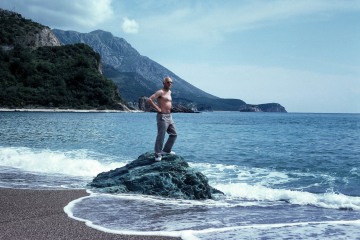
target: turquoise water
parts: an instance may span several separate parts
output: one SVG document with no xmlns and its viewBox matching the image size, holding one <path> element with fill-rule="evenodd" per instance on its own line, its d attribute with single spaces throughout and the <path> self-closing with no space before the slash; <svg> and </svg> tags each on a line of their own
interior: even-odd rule
<svg viewBox="0 0 360 240">
<path fill-rule="evenodd" d="M 303 238 L 358 239 L 360 235 L 360 124 L 360 114 L 314 114 L 292 113 L 285 114 L 263 113 L 213 112 L 196 114 L 173 114 L 179 135 L 173 150 L 187 160 L 191 166 L 202 172 L 209 178 L 210 184 L 226 193 L 226 198 L 213 201 L 190 201 L 172 200 L 146 196 L 93 194 L 70 204 L 65 210 L 71 217 L 87 222 L 92 226 L 108 232 L 180 236 L 184 239 L 296 239 Z M 100 172 L 123 166 L 145 152 L 152 151 L 156 133 L 155 113 L 56 113 L 0 112 L 0 186 L 15 188 L 55 189 L 62 188 L 85 188 L 87 183 Z"/>
</svg>

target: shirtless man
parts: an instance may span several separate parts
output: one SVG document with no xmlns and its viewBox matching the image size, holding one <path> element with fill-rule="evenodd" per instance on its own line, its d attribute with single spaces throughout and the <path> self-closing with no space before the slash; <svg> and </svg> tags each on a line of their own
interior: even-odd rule
<svg viewBox="0 0 360 240">
<path fill-rule="evenodd" d="M 157 91 L 150 97 L 148 101 L 151 106 L 158 112 L 156 117 L 157 121 L 157 136 L 155 144 L 155 161 L 162 161 L 162 155 L 167 154 L 176 154 L 171 151 L 177 137 L 177 134 L 174 122 L 171 115 L 172 101 L 171 95 L 172 79 L 169 77 L 165 77 L 163 80 L 163 88 Z M 165 132 L 169 133 L 169 137 L 164 147 L 163 146 L 164 141 L 165 137 Z M 157 101 L 157 104 L 154 102 Z"/>
</svg>

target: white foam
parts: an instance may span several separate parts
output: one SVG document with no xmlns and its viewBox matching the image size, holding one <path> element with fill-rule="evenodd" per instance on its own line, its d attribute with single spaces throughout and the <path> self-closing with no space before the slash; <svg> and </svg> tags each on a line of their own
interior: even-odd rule
<svg viewBox="0 0 360 240">
<path fill-rule="evenodd" d="M 103 193 L 93 192 L 91 188 L 86 191 L 91 194 L 93 197 L 101 195 L 102 196 L 108 196 L 114 199 L 127 200 L 134 200 L 140 202 L 149 202 L 161 205 L 162 204 L 166 203 L 166 205 L 171 205 L 179 207 L 191 207 L 195 206 L 212 207 L 230 207 L 241 206 L 245 207 L 258 205 L 255 203 L 245 202 L 231 203 L 224 201 L 219 201 L 211 199 L 204 200 L 198 201 L 182 199 L 168 198 L 163 197 L 159 196 L 144 195 L 140 194 L 134 194 L 128 193 L 130 194 L 123 193 L 119 194 Z"/>
<path fill-rule="evenodd" d="M 339 193 L 330 192 L 321 194 L 316 194 L 307 192 L 282 189 L 274 189 L 259 185 L 251 185 L 244 183 L 232 183 L 228 184 L 215 184 L 214 187 L 224 192 L 226 196 L 236 198 L 240 198 L 241 200 L 260 201 L 286 201 L 292 204 L 307 205 L 311 205 L 319 207 L 335 209 L 341 209 L 339 208 L 350 209 L 360 211 L 360 197 L 356 197 L 344 195 Z"/>
<path fill-rule="evenodd" d="M 213 184 L 212 181 L 218 183 L 219 181 L 234 182 L 243 182 L 268 186 L 278 184 L 284 184 L 288 182 L 294 180 L 289 177 L 287 173 L 271 170 L 264 168 L 250 168 L 241 166 L 231 165 L 218 164 L 202 163 L 190 163 L 190 166 L 196 169 L 204 174 L 209 177 L 211 184 Z"/>
<path fill-rule="evenodd" d="M 74 176 L 95 176 L 99 173 L 123 166 L 127 163 L 125 162 L 107 162 L 105 163 L 93 157 L 87 152 L 83 150 L 71 151 L 66 152 L 54 151 L 47 149 L 34 149 L 22 147 L 0 147 L 0 166 L 4 166 L 23 169 L 22 170 L 45 173 L 62 174 Z"/>
<path fill-rule="evenodd" d="M 194 232 L 194 234 L 204 240 L 215 239 L 225 239 L 229 240 L 242 239 L 312 239 L 357 239 L 359 233 L 358 228 L 360 224 L 360 220 L 351 220 L 349 221 L 335 221 L 313 222 L 279 223 L 281 224 L 254 224 L 242 226 L 238 226 L 215 229 L 207 229 Z M 329 234 L 329 230 L 333 232 Z"/>
<path fill-rule="evenodd" d="M 151 236 L 159 236 L 180 237 L 185 236 L 189 236 L 191 237 L 193 235 L 189 235 L 188 231 L 183 231 L 185 232 L 180 231 L 176 232 L 176 231 L 172 232 L 162 231 L 143 231 L 145 232 L 138 231 L 118 230 L 114 230 L 110 229 L 94 224 L 92 221 L 84 219 L 77 217 L 75 217 L 73 213 L 73 209 L 77 203 L 78 203 L 86 199 L 96 196 L 98 194 L 91 194 L 91 195 L 74 200 L 64 207 L 64 211 L 70 218 L 83 222 L 88 226 L 97 230 L 109 233 L 117 234 L 130 235 Z M 191 240 L 195 240 L 199 239 L 194 236 L 193 237 L 195 238 L 187 238 L 187 239 Z"/>
<path fill-rule="evenodd" d="M 358 177 L 360 176 L 360 168 L 357 168 L 355 167 L 350 170 L 350 174 Z"/>
<path fill-rule="evenodd" d="M 314 238 L 314 236 L 321 237 L 326 237 L 330 239 L 337 239 L 345 232 L 350 239 L 357 234 L 360 224 L 360 220 L 344 220 L 322 221 L 310 221 L 288 222 L 283 223 L 249 224 L 244 225 L 242 221 L 233 226 L 220 225 L 218 228 L 210 227 L 203 229 L 196 227 L 204 219 L 198 219 L 194 218 L 194 224 L 185 229 L 179 230 L 166 228 L 158 231 L 142 231 L 141 225 L 137 230 L 130 230 L 122 229 L 121 225 L 121 221 L 108 225 L 111 227 L 104 227 L 89 220 L 74 216 L 73 212 L 77 204 L 81 205 L 82 201 L 91 200 L 90 198 L 104 199 L 104 194 L 91 194 L 90 196 L 84 197 L 70 202 L 64 209 L 68 216 L 76 220 L 84 222 L 88 226 L 96 229 L 102 231 L 115 234 L 145 235 L 160 236 L 179 237 L 185 240 L 214 239 L 247 239 L 251 236 L 257 236 L 260 238 L 272 238 L 276 236 L 282 236 L 289 239 L 289 231 L 291 231 L 293 239 L 297 239 L 301 236 L 305 236 L 304 233 L 308 234 Z M 148 207 L 161 205 L 161 201 L 166 204 L 164 199 L 153 197 L 149 198 L 145 196 L 125 195 L 116 196 L 107 194 L 108 198 L 119 198 L 124 200 L 124 205 L 119 208 L 123 210 L 128 209 L 128 214 L 136 214 L 136 211 L 132 213 L 132 207 L 143 206 Z M 136 199 L 136 201 L 146 201 L 153 202 L 154 205 L 147 205 L 140 202 L 129 205 L 129 199 Z M 327 228 L 340 230 L 333 237 L 327 236 Z M 177 218 L 176 214 L 170 214 L 168 219 L 159 219 L 159 221 L 165 221 L 174 222 L 173 217 Z M 114 217 L 111 209 L 107 219 Z M 184 218 L 195 217 L 191 214 L 190 215 L 184 214 Z M 118 206 L 119 202 L 114 202 L 109 206 Z M 102 215 L 107 214 L 103 209 L 100 211 Z M 89 215 L 91 217 L 97 210 Z M 159 208 L 153 211 L 159 211 Z M 89 209 L 93 210 L 93 206 Z M 113 227 L 117 229 L 109 229 Z M 210 218 L 209 220 L 216 221 Z M 85 212 L 87 207 L 84 208 Z M 124 224 L 127 224 L 125 220 Z M 96 201 L 91 203 L 96 203 Z"/>
</svg>

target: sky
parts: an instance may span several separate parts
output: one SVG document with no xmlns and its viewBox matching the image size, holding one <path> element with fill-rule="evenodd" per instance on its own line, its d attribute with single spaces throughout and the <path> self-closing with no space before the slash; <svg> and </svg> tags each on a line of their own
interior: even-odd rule
<svg viewBox="0 0 360 240">
<path fill-rule="evenodd" d="M 186 81 L 210 94 L 223 98 L 231 98 L 240 99 L 250 104 L 256 104 L 276 102 L 284 106 L 288 112 L 331 113 L 360 113 L 360 0 L 179 0 L 0 0 L 0 8 L 11 10 L 20 13 L 24 17 L 50 27 L 65 30 L 72 30 L 85 33 L 100 29 L 111 32 L 114 36 L 123 38 L 133 46 L 141 55 L 146 56 L 167 68 Z"/>
</svg>

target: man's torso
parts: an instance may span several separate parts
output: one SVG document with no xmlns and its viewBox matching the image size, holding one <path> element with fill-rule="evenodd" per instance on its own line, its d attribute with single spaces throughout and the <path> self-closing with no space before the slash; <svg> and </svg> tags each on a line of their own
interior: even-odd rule
<svg viewBox="0 0 360 240">
<path fill-rule="evenodd" d="M 157 99 L 159 107 L 161 108 L 163 114 L 164 113 L 170 113 L 171 111 L 172 105 L 172 101 L 171 92 L 170 90 L 166 91 L 162 90 L 159 90 L 159 95 Z"/>
</svg>

